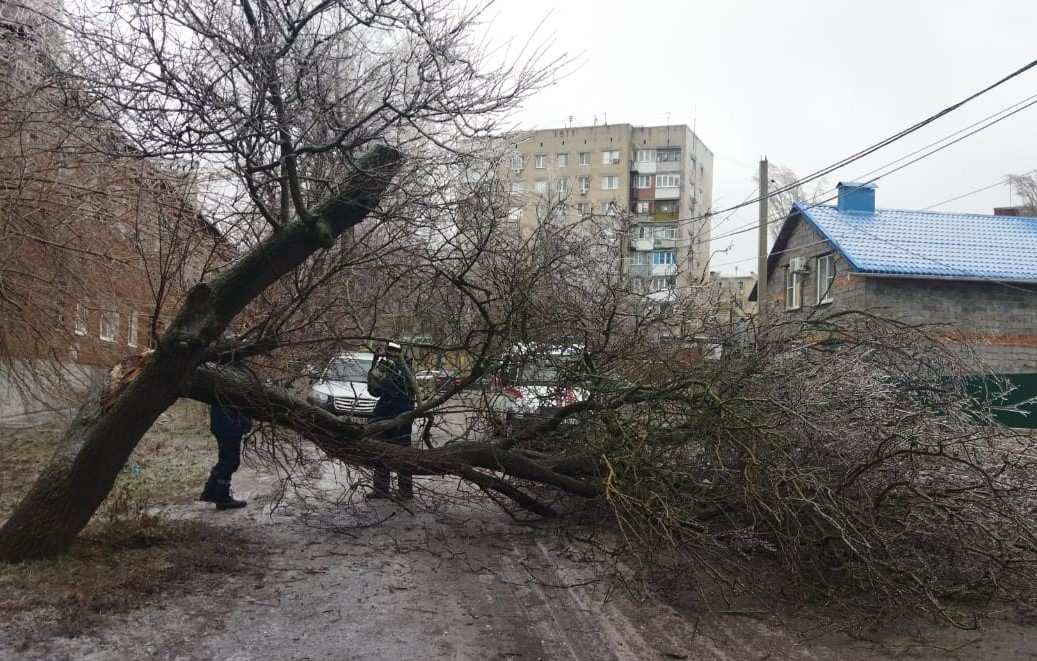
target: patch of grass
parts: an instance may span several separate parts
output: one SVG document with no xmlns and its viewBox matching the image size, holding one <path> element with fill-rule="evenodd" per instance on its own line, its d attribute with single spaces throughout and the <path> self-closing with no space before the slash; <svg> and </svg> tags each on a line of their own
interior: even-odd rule
<svg viewBox="0 0 1037 661">
<path fill-rule="evenodd" d="M 244 569 L 243 558 L 255 556 L 245 538 L 239 534 L 196 521 L 168 521 L 145 516 L 132 519 L 120 519 L 89 527 L 73 546 L 69 554 L 55 560 L 0 566 L 0 616 L 12 623 L 25 642 L 52 636 L 74 637 L 88 631 L 101 622 L 101 616 L 126 612 L 151 604 L 168 595 L 193 591 L 211 584 L 213 575 L 226 576 Z"/>
</svg>

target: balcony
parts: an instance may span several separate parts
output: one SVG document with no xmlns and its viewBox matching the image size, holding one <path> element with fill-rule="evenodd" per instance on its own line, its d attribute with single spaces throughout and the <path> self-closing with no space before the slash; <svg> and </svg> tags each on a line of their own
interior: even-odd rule
<svg viewBox="0 0 1037 661">
<path fill-rule="evenodd" d="M 655 245 L 652 239 L 635 239 L 631 241 L 631 246 L 633 250 L 638 251 L 649 251 L 653 250 Z"/>
<path fill-rule="evenodd" d="M 656 237 L 652 242 L 652 249 L 668 249 L 675 248 L 677 244 L 676 238 L 668 238 Z"/>
<path fill-rule="evenodd" d="M 641 174 L 654 174 L 656 171 L 656 162 L 652 161 L 641 161 L 631 160 L 631 171 Z"/>
<path fill-rule="evenodd" d="M 680 187 L 655 188 L 655 199 L 658 200 L 680 199 Z"/>
<path fill-rule="evenodd" d="M 652 171 L 665 172 L 680 172 L 682 168 L 683 164 L 679 161 L 661 161 L 651 164 L 657 168 Z"/>
<path fill-rule="evenodd" d="M 651 216 L 652 219 L 656 221 L 673 221 L 678 219 L 678 211 L 658 211 Z"/>
<path fill-rule="evenodd" d="M 652 264 L 651 267 L 650 274 L 652 277 L 671 276 L 676 275 L 677 271 L 677 264 Z"/>
</svg>

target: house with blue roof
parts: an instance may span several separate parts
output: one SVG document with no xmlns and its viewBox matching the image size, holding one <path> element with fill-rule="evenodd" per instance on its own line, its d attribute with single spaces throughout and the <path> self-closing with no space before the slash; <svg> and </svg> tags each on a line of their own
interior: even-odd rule
<svg viewBox="0 0 1037 661">
<path fill-rule="evenodd" d="M 832 309 L 860 309 L 909 323 L 936 324 L 950 335 L 968 341 L 991 370 L 1023 382 L 1031 380 L 1037 394 L 1037 217 L 916 211 L 875 208 L 876 188 L 873 184 L 839 183 L 837 205 L 794 204 L 770 252 L 767 265 L 768 309 L 772 318 L 802 318 Z"/>
</svg>

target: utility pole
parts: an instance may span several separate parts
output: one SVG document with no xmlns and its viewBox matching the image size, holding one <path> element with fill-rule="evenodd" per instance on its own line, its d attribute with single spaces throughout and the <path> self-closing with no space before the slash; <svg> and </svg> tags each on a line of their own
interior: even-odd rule
<svg viewBox="0 0 1037 661">
<path fill-rule="evenodd" d="M 757 316 L 758 320 L 757 329 L 762 328 L 767 322 L 767 291 L 768 231 L 768 193 L 769 185 L 768 162 L 765 156 L 759 163 L 759 182 L 760 183 L 758 253 L 757 278 Z"/>
</svg>

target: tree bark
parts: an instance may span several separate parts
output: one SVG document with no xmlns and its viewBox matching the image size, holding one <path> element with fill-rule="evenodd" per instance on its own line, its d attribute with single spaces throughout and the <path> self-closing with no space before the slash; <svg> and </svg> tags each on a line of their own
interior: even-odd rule
<svg viewBox="0 0 1037 661">
<path fill-rule="evenodd" d="M 381 146 L 365 156 L 336 196 L 314 211 L 312 216 L 286 225 L 247 254 L 213 282 L 199 284 L 190 291 L 170 327 L 159 340 L 158 347 L 132 382 L 104 382 L 93 389 L 59 442 L 55 454 L 0 531 L 0 562 L 12 562 L 53 557 L 65 552 L 102 503 L 136 445 L 160 414 L 176 401 L 183 386 L 215 340 L 221 336 L 232 319 L 269 286 L 294 269 L 317 250 L 330 247 L 343 231 L 363 220 L 375 208 L 399 167 L 400 153 Z"/>
</svg>

